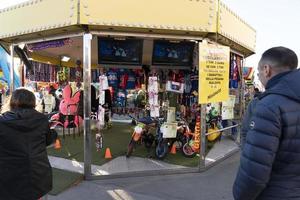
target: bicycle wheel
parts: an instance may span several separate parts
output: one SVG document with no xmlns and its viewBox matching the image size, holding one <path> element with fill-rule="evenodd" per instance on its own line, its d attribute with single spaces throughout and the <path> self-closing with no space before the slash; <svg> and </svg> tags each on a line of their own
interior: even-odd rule
<svg viewBox="0 0 300 200">
<path fill-rule="evenodd" d="M 189 144 L 188 142 L 184 144 L 182 150 L 182 152 L 185 157 L 192 158 L 196 156 L 196 153 L 193 149 Z"/>
<path fill-rule="evenodd" d="M 131 139 L 130 143 L 128 145 L 126 156 L 127 158 L 131 156 L 132 153 L 135 146 L 136 141 L 135 143 L 135 141 Z"/>
<path fill-rule="evenodd" d="M 165 158 L 167 154 L 169 149 L 168 150 L 168 146 L 167 142 L 164 141 L 160 141 L 156 147 L 155 154 L 157 158 L 162 160 L 163 159 Z"/>
</svg>

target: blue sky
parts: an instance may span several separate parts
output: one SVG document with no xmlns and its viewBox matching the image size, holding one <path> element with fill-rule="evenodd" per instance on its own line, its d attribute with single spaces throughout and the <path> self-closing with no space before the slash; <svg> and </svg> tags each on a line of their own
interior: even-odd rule
<svg viewBox="0 0 300 200">
<path fill-rule="evenodd" d="M 257 33 L 256 54 L 246 59 L 246 65 L 256 67 L 262 53 L 266 50 L 272 47 L 277 46 L 284 46 L 289 48 L 295 51 L 299 58 L 300 54 L 300 8 L 300 0 L 222 0 L 223 2 L 243 19 L 256 29 Z"/>
<path fill-rule="evenodd" d="M 251 66 L 256 67 L 259 60 L 260 56 L 263 52 L 269 48 L 276 46 L 285 46 L 293 50 L 300 56 L 300 10 L 300 0 L 222 0 L 225 4 L 252 26 L 256 29 L 257 35 L 256 54 L 246 59 L 246 66 Z M 18 3 L 26 1 L 27 0 L 0 0 L 0 9 Z"/>
<path fill-rule="evenodd" d="M 16 4 L 21 3 L 19 2 L 29 1 L 27 0 L 0 0 L 0 9 L 3 8 Z"/>
</svg>

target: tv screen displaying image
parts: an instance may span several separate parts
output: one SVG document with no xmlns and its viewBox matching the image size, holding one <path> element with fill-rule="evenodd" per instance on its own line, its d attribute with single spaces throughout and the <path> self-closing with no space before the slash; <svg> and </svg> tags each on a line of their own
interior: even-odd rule
<svg viewBox="0 0 300 200">
<path fill-rule="evenodd" d="M 193 57 L 194 43 L 192 42 L 180 42 L 158 41 L 154 41 L 152 60 L 152 65 L 159 65 L 180 66 L 191 66 Z"/>
<path fill-rule="evenodd" d="M 142 63 L 143 40 L 133 39 L 118 40 L 111 38 L 106 38 L 98 37 L 98 63 L 101 64 L 120 64 L 137 65 L 141 65 Z"/>
</svg>

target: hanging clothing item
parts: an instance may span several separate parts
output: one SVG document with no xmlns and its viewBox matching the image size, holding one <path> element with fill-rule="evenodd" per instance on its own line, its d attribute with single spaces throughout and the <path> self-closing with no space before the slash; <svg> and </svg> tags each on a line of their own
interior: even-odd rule
<svg viewBox="0 0 300 200">
<path fill-rule="evenodd" d="M 234 89 L 238 88 L 239 76 L 239 72 L 237 63 L 236 58 L 236 56 L 234 55 L 231 56 L 230 69 L 230 83 L 229 88 L 234 88 Z"/>
<path fill-rule="evenodd" d="M 43 96 L 44 106 L 45 104 L 44 112 L 49 113 L 50 113 L 55 109 L 56 103 L 55 97 L 51 94 L 47 94 L 49 95 L 45 95 Z"/>
<path fill-rule="evenodd" d="M 194 70 L 191 74 L 190 76 L 191 84 L 191 92 L 195 91 L 198 92 L 198 83 L 199 77 L 198 70 Z"/>
<path fill-rule="evenodd" d="M 56 66 L 52 65 L 50 67 L 50 82 L 56 82 Z"/>
<path fill-rule="evenodd" d="M 134 72 L 135 72 L 136 80 L 136 88 L 141 88 L 141 85 L 144 84 L 144 75 L 143 70 L 139 69 L 135 69 Z"/>
<path fill-rule="evenodd" d="M 45 69 L 46 65 L 42 63 L 40 65 L 40 81 L 43 81 L 44 83 L 45 79 Z"/>
<path fill-rule="evenodd" d="M 123 69 L 120 69 L 119 74 L 119 81 L 120 79 L 119 87 L 122 89 L 126 89 L 127 82 L 128 80 L 128 76 L 127 72 Z"/>
<path fill-rule="evenodd" d="M 97 115 L 98 122 L 100 126 L 104 126 L 105 124 L 105 118 L 104 120 L 105 113 L 105 109 L 100 105 L 99 104 L 98 113 L 98 117 Z"/>
<path fill-rule="evenodd" d="M 120 88 L 116 94 L 116 101 L 115 103 L 117 107 L 125 107 L 126 105 L 126 91 L 121 89 Z"/>
<path fill-rule="evenodd" d="M 115 89 L 118 88 L 119 83 L 117 71 L 111 69 L 111 71 L 110 69 L 107 73 L 108 81 L 109 86 Z"/>
<path fill-rule="evenodd" d="M 192 89 L 191 75 L 188 73 L 186 73 L 184 77 L 184 92 L 186 93 L 190 93 Z"/>
<path fill-rule="evenodd" d="M 110 109 L 112 106 L 112 95 L 110 90 L 108 89 L 104 91 L 105 93 L 105 106 Z"/>
<path fill-rule="evenodd" d="M 135 89 L 136 83 L 136 78 L 134 73 L 132 72 L 134 71 L 129 70 L 127 74 L 128 74 L 128 78 L 126 86 L 126 89 Z"/>
<path fill-rule="evenodd" d="M 139 108 L 144 108 L 147 103 L 147 95 L 145 90 L 142 89 L 138 91 L 135 101 L 135 105 Z"/>
<path fill-rule="evenodd" d="M 92 82 L 95 82 L 93 83 L 97 82 L 97 76 L 98 78 L 97 74 L 97 70 L 96 69 L 92 69 L 94 70 L 91 70 Z"/>
<path fill-rule="evenodd" d="M 76 68 L 70 68 L 70 80 L 71 82 L 75 81 L 76 77 Z"/>
<path fill-rule="evenodd" d="M 52 66 L 48 65 L 47 66 L 45 71 L 46 75 L 46 82 L 50 82 L 50 67 Z"/>
<path fill-rule="evenodd" d="M 99 76 L 99 90 L 101 91 L 109 89 L 108 82 L 108 77 L 106 75 L 103 75 Z"/>
<path fill-rule="evenodd" d="M 79 65 L 78 67 L 77 65 L 75 74 L 76 78 L 76 83 L 81 83 L 82 79 L 83 70 L 82 69 Z"/>
<path fill-rule="evenodd" d="M 97 97 L 97 94 L 96 89 L 94 85 L 91 85 L 91 110 L 92 112 L 96 112 L 98 111 L 99 101 Z"/>
<path fill-rule="evenodd" d="M 126 98 L 127 103 L 126 107 L 129 108 L 135 108 L 135 100 L 137 95 L 136 91 L 132 90 L 131 91 L 127 91 L 127 100 Z"/>
<path fill-rule="evenodd" d="M 237 79 L 239 83 L 241 80 L 241 79 L 242 73 L 241 75 L 242 71 L 242 58 L 240 56 L 236 56 L 237 70 Z"/>
</svg>

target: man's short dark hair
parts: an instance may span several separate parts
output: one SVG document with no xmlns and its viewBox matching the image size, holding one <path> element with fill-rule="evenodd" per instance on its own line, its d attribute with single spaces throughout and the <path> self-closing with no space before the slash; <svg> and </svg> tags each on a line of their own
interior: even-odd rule
<svg viewBox="0 0 300 200">
<path fill-rule="evenodd" d="M 281 47 L 274 47 L 269 49 L 262 54 L 261 60 L 263 63 L 267 63 L 271 65 L 271 67 L 273 67 L 279 69 L 286 69 L 293 70 L 297 68 L 298 64 L 298 59 L 296 53 L 290 49 L 285 47 L 279 46 Z"/>
<path fill-rule="evenodd" d="M 20 108 L 22 109 L 27 108 L 31 109 L 35 108 L 35 100 L 36 102 L 35 96 L 32 92 L 28 90 L 23 88 L 18 88 L 20 89 L 16 89 L 12 94 L 9 105 L 10 105 L 10 109 L 16 109 Z"/>
</svg>

